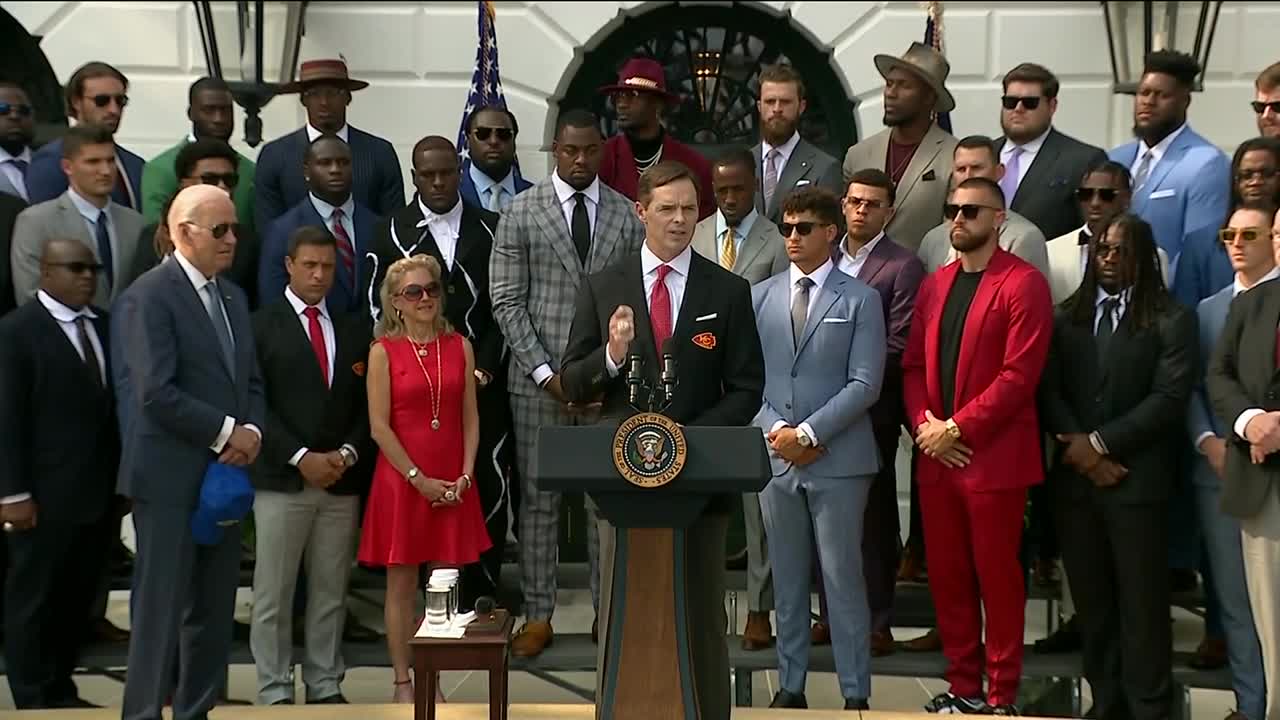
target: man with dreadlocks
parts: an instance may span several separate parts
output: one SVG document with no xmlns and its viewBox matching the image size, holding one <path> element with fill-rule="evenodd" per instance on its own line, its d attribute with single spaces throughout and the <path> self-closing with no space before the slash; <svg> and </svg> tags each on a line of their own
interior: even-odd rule
<svg viewBox="0 0 1280 720">
<path fill-rule="evenodd" d="M 1156 243 L 1150 224 L 1131 214 L 1121 214 L 1091 238 L 1088 262 L 1080 288 L 1061 306 L 1056 317 L 1050 356 L 1041 384 L 1043 422 L 1058 443 L 1050 484 L 1065 569 L 1074 594 L 1083 644 L 1083 671 L 1093 690 L 1094 708 L 1089 717 L 1166 718 L 1171 710 L 1171 632 L 1168 617 L 1170 594 L 1166 564 L 1170 486 L 1187 406 L 1195 380 L 1197 334 L 1194 313 L 1174 300 L 1162 281 Z"/>
</svg>

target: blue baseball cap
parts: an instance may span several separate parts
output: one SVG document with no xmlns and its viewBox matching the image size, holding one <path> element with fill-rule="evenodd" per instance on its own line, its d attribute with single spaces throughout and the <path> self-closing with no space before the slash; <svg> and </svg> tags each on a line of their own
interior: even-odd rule
<svg viewBox="0 0 1280 720">
<path fill-rule="evenodd" d="M 253 505 L 254 491 L 245 468 L 213 462 L 208 467 L 204 476 L 196 509 L 192 516 L 192 533 L 196 543 L 202 545 L 216 545 L 222 541 L 224 529 L 236 525 L 247 516 Z"/>
</svg>

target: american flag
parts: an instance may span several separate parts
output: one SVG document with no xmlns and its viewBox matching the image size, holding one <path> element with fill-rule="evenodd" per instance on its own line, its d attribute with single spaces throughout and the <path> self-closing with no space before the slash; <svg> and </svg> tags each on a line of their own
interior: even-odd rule
<svg viewBox="0 0 1280 720">
<path fill-rule="evenodd" d="M 932 47 L 945 57 L 945 52 L 943 40 L 943 25 L 942 21 L 943 13 L 942 1 L 932 0 L 926 3 L 927 19 L 923 43 Z M 936 120 L 939 127 L 952 134 L 952 128 L 949 113 L 938 113 Z"/>
<path fill-rule="evenodd" d="M 467 127 L 471 113 L 476 108 L 494 105 L 506 108 L 506 102 L 499 75 L 498 50 L 496 36 L 494 3 L 488 0 L 478 0 L 478 43 L 475 66 L 467 100 L 462 116 L 456 143 L 460 157 L 464 161 L 468 160 Z"/>
</svg>

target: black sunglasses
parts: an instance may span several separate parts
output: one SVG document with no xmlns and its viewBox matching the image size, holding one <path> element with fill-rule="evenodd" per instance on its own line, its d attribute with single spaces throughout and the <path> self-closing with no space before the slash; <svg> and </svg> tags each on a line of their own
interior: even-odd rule
<svg viewBox="0 0 1280 720">
<path fill-rule="evenodd" d="M 98 94 L 90 98 L 96 107 L 106 107 L 113 99 L 121 109 L 127 106 L 129 99 L 126 94 Z"/>
<path fill-rule="evenodd" d="M 397 294 L 404 297 L 411 302 L 417 302 L 421 300 L 424 295 L 433 299 L 439 299 L 442 294 L 440 283 L 433 282 L 425 286 L 417 284 L 410 284 L 401 289 Z"/>
<path fill-rule="evenodd" d="M 230 232 L 234 233 L 238 235 L 240 227 L 238 223 L 221 223 L 211 227 L 206 227 L 191 221 L 186 221 L 181 224 L 192 225 L 201 229 L 208 230 L 215 239 L 221 239 Z"/>
<path fill-rule="evenodd" d="M 790 237 L 794 230 L 800 236 L 808 236 L 815 228 L 828 226 L 831 223 L 826 223 L 807 221 L 794 223 L 778 222 L 778 229 L 784 238 Z"/>
<path fill-rule="evenodd" d="M 1020 102 L 1027 110 L 1033 110 L 1037 109 L 1041 101 L 1041 97 L 1037 96 L 1022 96 L 1024 97 L 1005 95 L 1002 99 L 1003 108 L 1007 110 L 1014 110 Z"/>
<path fill-rule="evenodd" d="M 1256 114 L 1261 115 L 1269 108 L 1272 114 L 1280 114 L 1280 101 L 1260 102 L 1262 101 L 1254 101 L 1250 103 L 1253 110 Z"/>
<path fill-rule="evenodd" d="M 20 117 L 30 117 L 33 113 L 33 109 L 31 105 L 27 104 L 13 104 L 6 102 L 0 102 L 0 116 L 4 116 L 13 113 Z"/>
<path fill-rule="evenodd" d="M 234 190 L 238 183 L 239 177 L 238 173 L 205 173 L 192 177 L 199 180 L 203 185 L 224 185 L 229 189 Z"/>
<path fill-rule="evenodd" d="M 103 265 L 97 263 L 74 261 L 70 262 L 51 262 L 46 264 L 55 267 L 61 267 L 65 268 L 74 274 L 93 273 L 95 275 L 103 270 Z"/>
<path fill-rule="evenodd" d="M 1079 201 L 1084 202 L 1090 202 L 1096 196 L 1105 202 L 1111 202 L 1115 200 L 1118 195 L 1118 190 L 1111 188 L 1095 188 L 1081 187 L 1076 190 L 1076 196 Z"/>
<path fill-rule="evenodd" d="M 964 219 L 971 220 L 976 218 L 981 210 L 986 209 L 996 210 L 996 208 L 973 204 L 955 204 L 949 203 L 944 205 L 943 210 L 945 219 L 954 219 L 959 214 L 963 214 Z"/>
<path fill-rule="evenodd" d="M 488 141 L 491 135 L 496 134 L 497 138 L 503 142 L 512 140 L 514 136 L 514 132 L 511 128 L 499 127 L 496 128 L 483 126 L 477 126 L 473 131 L 476 138 L 481 141 Z"/>
</svg>

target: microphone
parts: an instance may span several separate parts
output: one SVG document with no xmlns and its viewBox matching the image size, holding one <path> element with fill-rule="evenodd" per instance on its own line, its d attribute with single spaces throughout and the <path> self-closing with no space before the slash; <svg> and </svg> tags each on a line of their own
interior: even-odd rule
<svg viewBox="0 0 1280 720">
<path fill-rule="evenodd" d="M 662 362 L 661 381 L 663 388 L 665 402 L 669 404 L 672 400 L 675 388 L 678 383 L 677 372 L 677 362 L 674 356 L 675 345 L 674 339 L 669 337 L 663 344 L 662 351 Z"/>
<path fill-rule="evenodd" d="M 628 356 L 627 365 L 627 383 L 629 387 L 629 401 L 630 405 L 638 409 L 643 381 L 643 363 L 642 356 L 637 352 L 633 352 Z"/>
</svg>

